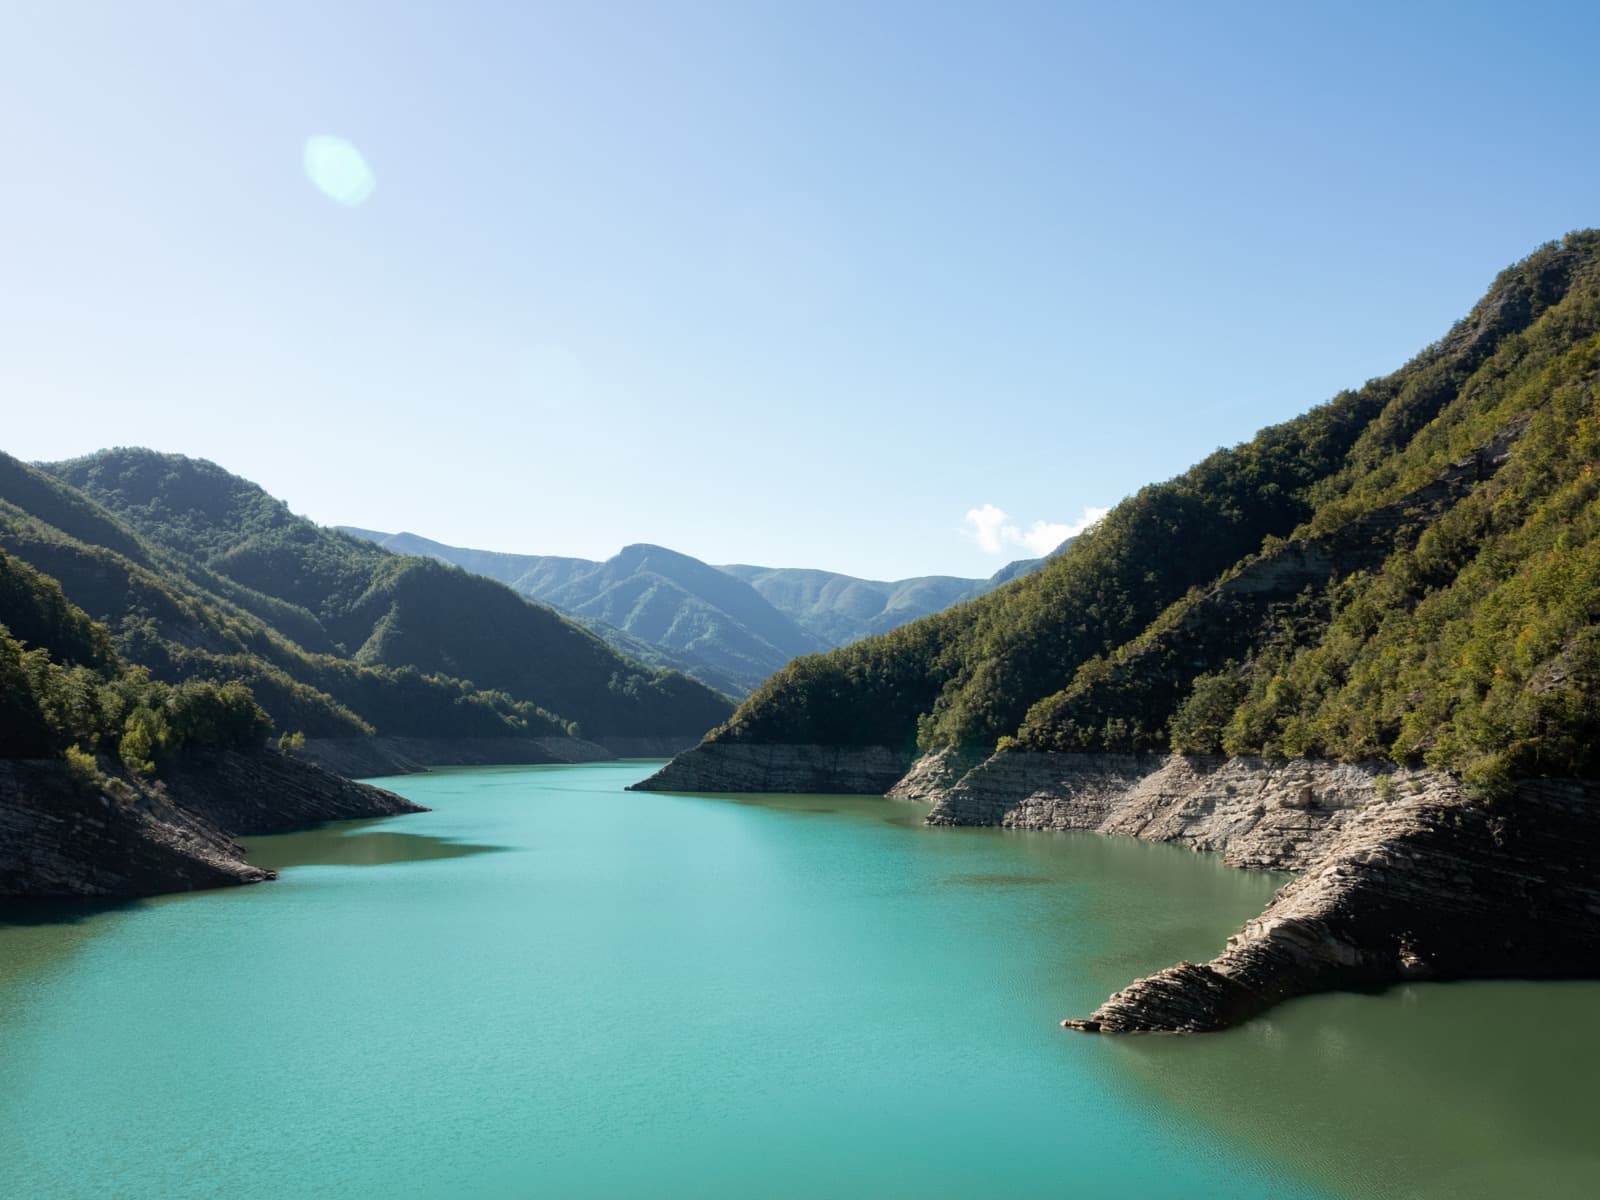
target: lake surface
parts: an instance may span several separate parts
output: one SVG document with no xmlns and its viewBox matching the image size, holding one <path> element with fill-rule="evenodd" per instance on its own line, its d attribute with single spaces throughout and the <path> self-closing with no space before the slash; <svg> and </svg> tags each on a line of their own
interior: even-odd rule
<svg viewBox="0 0 1600 1200">
<path fill-rule="evenodd" d="M 435 812 L 249 842 L 252 860 L 284 872 L 278 883 L 121 905 L 0 908 L 0 1197 L 865 1196 L 1281 1197 L 1595 1195 L 1600 984 L 1435 985 L 1297 1001 L 1238 1031 L 1198 1038 L 1093 1038 L 1057 1028 L 1136 976 L 1182 958 L 1205 959 L 1284 882 L 1172 847 L 1088 835 L 925 829 L 917 805 L 845 797 L 701 798 L 623 792 L 647 763 L 450 771 L 383 782 Z"/>
</svg>

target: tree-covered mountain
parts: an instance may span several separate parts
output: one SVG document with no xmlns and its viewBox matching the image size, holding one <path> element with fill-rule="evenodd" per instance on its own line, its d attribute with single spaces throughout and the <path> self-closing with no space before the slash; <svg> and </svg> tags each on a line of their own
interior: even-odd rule
<svg viewBox="0 0 1600 1200">
<path fill-rule="evenodd" d="M 681 670 L 730 695 L 743 695 L 793 657 L 827 648 L 827 644 L 807 633 L 746 584 L 694 558 L 658 546 L 633 544 L 604 562 L 562 557 L 506 554 L 453 547 L 408 533 L 393 534 L 347 529 L 398 553 L 426 556 L 502 582 L 528 598 L 553 607 L 585 625 L 620 651 Z"/>
<path fill-rule="evenodd" d="M 1040 570 L 980 598 L 840 650 L 795 660 L 754 693 L 708 744 L 812 744 L 930 750 L 1214 751 L 1351 760 L 1381 758 L 1462 772 L 1484 786 L 1517 775 L 1595 775 L 1600 724 L 1600 420 L 1600 234 L 1585 231 L 1546 246 L 1501 274 L 1472 313 L 1406 365 L 1132 496 Z"/>
<path fill-rule="evenodd" d="M 886 582 L 866 580 L 824 571 L 735 565 L 716 567 L 675 551 L 647 544 L 630 545 L 606 561 L 485 551 L 447 545 L 410 533 L 391 534 L 343 526 L 342 531 L 402 554 L 430 557 L 504 583 L 526 597 L 551 606 L 586 626 L 622 653 L 654 665 L 680 670 L 732 696 L 744 696 L 796 656 L 818 652 L 897 626 L 981 593 L 1000 582 L 1036 568 L 1044 559 L 1010 564 L 989 581 L 936 576 Z"/>
<path fill-rule="evenodd" d="M 192 680 L 173 686 L 151 678 L 147 671 L 124 664 L 115 651 L 109 631 L 67 600 L 58 583 L 0 549 L 0 758 L 51 758 L 75 748 L 81 756 L 101 752 L 118 757 L 134 771 L 154 771 L 154 759 L 190 747 L 260 748 L 271 730 L 271 721 L 241 684 Z"/>
<path fill-rule="evenodd" d="M 631 663 L 581 628 L 487 580 L 422 559 L 406 559 L 296 517 L 261 489 L 207 462 L 125 448 L 41 469 L 0 454 L 0 548 L 59 582 L 66 598 L 108 627 L 118 656 L 170 684 L 199 680 L 244 683 L 280 729 L 324 738 L 378 733 L 420 737 L 553 736 L 578 731 L 589 737 L 683 737 L 714 723 L 729 711 L 725 700 L 691 679 Z"/>
<path fill-rule="evenodd" d="M 328 773 L 283 751 L 303 744 L 300 738 L 279 739 L 275 754 L 267 743 L 274 723 L 242 682 L 192 678 L 172 684 L 119 657 L 109 630 L 67 599 L 58 582 L 0 549 L 0 896 L 140 895 L 264 881 L 275 873 L 247 863 L 235 836 L 284 832 L 322 821 L 384 816 L 419 810 L 396 795 Z"/>
<path fill-rule="evenodd" d="M 723 566 L 719 569 L 746 581 L 775 607 L 833 648 L 890 630 L 981 595 L 1002 584 L 1031 573 L 1070 545 L 1070 538 L 1047 557 L 1010 562 L 986 580 L 934 575 L 894 581 L 867 580 L 827 571 L 799 568 L 772 568 L 739 564 Z"/>
</svg>

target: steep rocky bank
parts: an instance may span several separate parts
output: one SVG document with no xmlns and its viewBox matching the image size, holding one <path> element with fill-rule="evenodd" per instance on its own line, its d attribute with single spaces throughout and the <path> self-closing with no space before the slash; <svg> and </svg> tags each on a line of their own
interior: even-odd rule
<svg viewBox="0 0 1600 1200">
<path fill-rule="evenodd" d="M 357 778 L 420 773 L 433 767 L 590 762 L 611 759 L 615 754 L 598 743 L 576 738 L 429 738 L 378 736 L 330 739 L 307 739 L 302 755 L 307 761 L 348 778 Z"/>
<path fill-rule="evenodd" d="M 59 760 L 0 760 L 0 896 L 139 896 L 264 881 L 276 875 L 246 862 L 234 836 L 280 832 L 321 822 L 423 811 L 417 806 L 381 789 L 357 784 L 310 765 L 265 752 L 210 751 L 192 754 L 167 769 L 161 782 L 148 782 L 124 776 L 104 776 L 97 782 L 77 777 Z"/>
<path fill-rule="evenodd" d="M 615 757 L 622 759 L 640 759 L 669 758 L 686 751 L 696 745 L 699 739 L 692 736 L 631 737 L 615 736 L 602 736 L 593 740 Z"/>
<path fill-rule="evenodd" d="M 655 774 L 632 786 L 631 790 L 675 792 L 719 792 L 742 793 L 779 792 L 883 795 L 901 779 L 910 763 L 906 755 L 888 746 L 853 747 L 798 744 L 773 745 L 730 742 L 706 742 L 675 757 Z"/>
<path fill-rule="evenodd" d="M 1439 777 L 1418 794 L 1362 808 L 1311 870 L 1281 890 L 1271 905 L 1207 964 L 1180 963 L 1118 991 L 1089 1017 L 1062 1022 L 1079 1030 L 1190 1032 L 1223 1029 L 1290 997 L 1318 991 L 1365 988 L 1418 979 L 1593 977 L 1600 969 L 1600 883 L 1592 850 L 1600 833 L 1600 790 L 1589 784 L 1532 780 L 1495 805 L 1467 802 L 1453 781 Z"/>
<path fill-rule="evenodd" d="M 1062 1022 L 1079 1030 L 1194 1032 L 1226 1028 L 1292 996 L 1327 990 L 1371 988 L 1413 979 L 1595 976 L 1600 968 L 1600 783 L 1525 780 L 1494 801 L 1472 800 L 1452 775 L 1379 763 L 1008 751 L 984 757 L 941 751 L 909 764 L 892 748 L 708 743 L 680 756 L 636 788 L 643 790 L 710 792 L 851 792 L 932 802 L 929 824 L 1095 832 L 1170 842 L 1220 854 L 1230 866 L 1301 873 L 1208 964 L 1182 963 L 1128 986 L 1087 1017 Z"/>
<path fill-rule="evenodd" d="M 426 810 L 393 793 L 269 751 L 252 754 L 211 750 L 192 752 L 163 772 L 164 787 L 175 802 L 235 836 L 278 834 L 330 821 L 400 815 Z"/>
<path fill-rule="evenodd" d="M 1323 990 L 1372 987 L 1412 979 L 1591 976 L 1600 971 L 1600 877 L 1592 848 L 1600 844 L 1600 786 L 1585 782 L 1526 781 L 1492 803 L 1471 801 L 1450 775 L 1373 764 L 1011 752 L 994 755 L 938 795 L 929 819 L 933 824 L 1086 830 L 1174 842 L 1221 853 L 1231 866 L 1303 872 L 1209 964 L 1181 963 L 1128 986 L 1087 1017 L 1063 1022 L 1079 1030 L 1193 1032 L 1225 1028 L 1290 997 Z"/>
<path fill-rule="evenodd" d="M 1355 814 L 1384 794 L 1408 793 L 1425 786 L 1430 774 L 1370 764 L 1167 756 L 1010 752 L 993 755 L 937 795 L 928 819 L 933 825 L 987 825 L 1036 830 L 1085 830 L 1182 843 L 1194 849 L 1220 852 L 1231 866 L 1299 872 L 1322 858 Z"/>
<path fill-rule="evenodd" d="M 693 738 L 649 737 L 608 737 L 592 740 L 568 737 L 534 738 L 430 738 L 380 736 L 307 740 L 302 755 L 307 761 L 350 779 L 419 773 L 434 767 L 576 763 L 613 760 L 619 758 L 668 758 L 692 746 Z"/>
</svg>

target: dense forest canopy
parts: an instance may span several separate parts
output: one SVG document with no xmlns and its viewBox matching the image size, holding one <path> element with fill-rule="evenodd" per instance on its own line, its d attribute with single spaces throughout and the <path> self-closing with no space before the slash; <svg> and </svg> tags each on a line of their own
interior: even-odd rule
<svg viewBox="0 0 1600 1200">
<path fill-rule="evenodd" d="M 152 679 L 147 669 L 125 666 L 113 651 L 108 632 L 66 599 L 58 583 L 0 550 L 0 757 L 47 757 L 75 750 L 81 761 L 99 752 L 117 756 L 129 770 L 149 774 L 165 756 L 191 746 L 253 748 L 264 745 L 273 724 L 243 684 L 193 680 L 174 686 Z"/>
<path fill-rule="evenodd" d="M 321 737 L 385 734 L 438 737 L 549 736 L 579 732 L 593 736 L 693 736 L 723 719 L 731 708 L 722 697 L 682 675 L 640 667 L 547 609 L 526 602 L 503 587 L 433 562 L 399 556 L 295 516 L 260 489 L 211 463 L 125 448 L 41 470 L 0 454 L 0 548 L 58 582 L 65 598 L 106 627 L 108 650 L 164 683 L 243 683 L 280 730 Z M 45 645 L 29 633 L 15 633 L 29 645 Z"/>
<path fill-rule="evenodd" d="M 1514 773 L 1595 773 L 1600 600 L 1600 481 L 1595 399 L 1600 347 L 1600 234 L 1583 231 L 1546 246 L 1501 274 L 1472 313 L 1403 368 L 1208 458 L 1178 478 L 1142 489 L 1040 571 L 968 604 L 839 651 L 796 660 L 749 699 L 712 739 L 935 747 L 1253 753 L 1427 762 L 1488 782 Z"/>
</svg>

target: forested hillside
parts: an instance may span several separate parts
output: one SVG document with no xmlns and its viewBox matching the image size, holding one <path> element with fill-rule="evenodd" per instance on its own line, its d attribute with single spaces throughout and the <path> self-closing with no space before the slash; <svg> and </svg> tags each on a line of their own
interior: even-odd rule
<svg viewBox="0 0 1600 1200">
<path fill-rule="evenodd" d="M 654 545 L 630 545 L 606 561 L 553 556 L 506 554 L 450 546 L 413 534 L 347 529 L 394 552 L 426 556 L 502 582 L 525 597 L 553 607 L 591 630 L 615 649 L 641 661 L 680 670 L 729 695 L 742 696 L 796 655 L 825 649 L 828 645 L 805 632 L 744 583 L 690 556 Z"/>
<path fill-rule="evenodd" d="M 773 605 L 833 648 L 894 628 L 990 590 L 991 581 L 947 576 L 924 576 L 895 581 L 869 580 L 817 569 L 764 567 L 735 564 L 719 568 L 745 581 Z M 1036 559 L 1010 565 L 1004 571 L 1038 564 Z"/>
<path fill-rule="evenodd" d="M 729 710 L 723 699 L 690 679 L 633 664 L 564 619 L 482 579 L 424 560 L 403 558 L 305 521 L 254 485 L 207 463 L 141 450 L 116 450 L 50 468 L 53 474 L 0 455 L 0 547 L 59 581 L 68 599 L 109 627 L 118 655 L 170 683 L 199 680 L 244 682 L 280 729 L 323 738 L 373 733 L 429 737 L 549 736 L 578 731 L 591 736 L 684 736 L 713 724 Z"/>
<path fill-rule="evenodd" d="M 67 600 L 56 582 L 0 550 L 0 758 L 48 758 L 74 751 L 71 760 L 79 770 L 96 774 L 93 753 L 111 754 L 136 773 L 153 772 L 157 760 L 189 747 L 260 748 L 272 729 L 271 721 L 242 684 L 191 680 L 174 686 L 152 679 L 145 669 L 125 665 L 115 653 L 108 631 Z"/>
<path fill-rule="evenodd" d="M 344 526 L 341 530 L 401 554 L 427 556 L 504 583 L 526 597 L 553 607 L 587 627 L 620 652 L 649 664 L 680 670 L 729 695 L 743 697 L 796 656 L 826 650 L 931 614 L 1037 568 L 1044 560 L 1022 560 L 1009 564 L 989 580 L 928 576 L 889 582 L 868 580 L 821 570 L 733 565 L 719 567 L 663 547 L 635 543 L 604 562 L 568 557 L 500 553 L 452 546 L 409 533 L 392 534 Z"/>
<path fill-rule="evenodd" d="M 1142 489 L 1040 570 L 977 600 L 844 649 L 795 661 L 754 694 L 710 741 L 983 749 L 1168 750 L 1391 759 L 1459 770 L 1485 784 L 1516 774 L 1595 774 L 1600 723 L 1600 540 L 1600 438 L 1595 399 L 1600 363 L 1600 234 L 1585 231 L 1546 246 L 1501 274 L 1473 312 L 1404 367 L 1206 459 L 1178 478 Z"/>
</svg>

